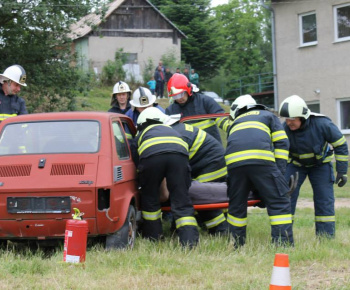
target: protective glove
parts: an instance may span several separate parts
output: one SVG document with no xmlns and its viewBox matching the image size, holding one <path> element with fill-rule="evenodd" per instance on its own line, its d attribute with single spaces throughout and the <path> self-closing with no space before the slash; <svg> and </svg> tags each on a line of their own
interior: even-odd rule
<svg viewBox="0 0 350 290">
<path fill-rule="evenodd" d="M 338 187 L 343 187 L 347 182 L 347 176 L 348 175 L 344 174 L 337 173 L 336 179 L 335 183 L 338 184 Z"/>
<path fill-rule="evenodd" d="M 290 176 L 289 183 L 288 182 L 289 187 L 289 191 L 287 192 L 290 197 L 291 195 L 297 186 L 299 177 L 299 173 L 297 172 L 295 172 L 295 174 Z"/>
</svg>

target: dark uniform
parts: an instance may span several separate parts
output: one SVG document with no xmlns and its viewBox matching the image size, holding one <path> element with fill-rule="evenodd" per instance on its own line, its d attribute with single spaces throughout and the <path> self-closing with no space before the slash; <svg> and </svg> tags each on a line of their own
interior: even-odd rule
<svg viewBox="0 0 350 290">
<path fill-rule="evenodd" d="M 131 106 L 130 104 L 128 99 L 128 101 L 125 109 L 121 109 L 118 102 L 114 102 L 116 103 L 107 111 L 110 112 L 122 114 L 126 114 L 126 113 L 130 108 L 131 110 Z"/>
<path fill-rule="evenodd" d="M 177 123 L 171 126 L 175 130 L 180 133 L 181 137 L 188 145 L 192 179 L 202 183 L 207 182 L 226 181 L 227 171 L 224 155 L 224 149 L 220 143 L 213 137 L 202 130 L 187 124 Z M 227 232 L 227 226 L 226 219 L 221 210 L 209 210 L 207 211 L 199 211 L 198 214 L 200 218 L 205 224 L 209 232 L 213 234 Z"/>
<path fill-rule="evenodd" d="M 289 142 L 285 132 L 278 118 L 261 105 L 255 105 L 248 108 L 243 107 L 233 122 L 228 120 L 223 119 L 218 125 L 228 133 L 228 141 L 225 158 L 228 171 L 228 187 L 229 207 L 227 220 L 229 224 L 230 232 L 235 239 L 236 245 L 244 245 L 246 237 L 247 215 L 247 202 L 249 191 L 253 189 L 258 189 L 262 198 L 266 205 L 268 214 L 270 218 L 272 242 L 277 243 L 293 243 L 292 222 L 290 199 L 287 194 L 288 190 L 288 185 L 283 175 L 285 171 L 288 155 Z"/>
<path fill-rule="evenodd" d="M 345 138 L 337 127 L 328 117 L 311 113 L 310 117 L 302 125 L 300 129 L 293 131 L 284 123 L 284 127 L 290 142 L 289 163 L 287 167 L 286 177 L 287 179 L 296 172 L 299 171 L 299 179 L 297 187 L 293 192 L 291 201 L 292 205 L 292 213 L 294 216 L 297 200 L 301 186 L 308 175 L 313 189 L 314 198 L 316 235 L 326 234 L 332 237 L 335 233 L 334 188 L 333 190 L 334 176 L 332 162 L 335 151 L 336 169 L 338 174 L 346 175 L 348 168 L 348 146 Z"/>
<path fill-rule="evenodd" d="M 162 235 L 161 210 L 159 195 L 159 191 L 160 185 L 165 177 L 167 181 L 167 186 L 170 194 L 171 210 L 175 220 L 177 230 L 181 244 L 192 246 L 197 244 L 199 237 L 196 220 L 194 217 L 194 210 L 188 192 L 191 183 L 190 174 L 190 170 L 188 162 L 188 145 L 183 141 L 178 133 L 170 127 L 162 124 L 156 124 L 154 125 L 149 125 L 138 134 L 135 140 L 138 148 L 139 160 L 138 170 L 141 189 L 141 198 L 142 216 L 144 221 L 142 227 L 142 232 L 144 236 L 151 239 L 158 240 Z"/>
<path fill-rule="evenodd" d="M 167 108 L 166 107 L 165 113 L 168 115 L 181 114 L 181 118 L 189 116 L 210 114 L 223 113 L 225 112 L 221 107 L 216 101 L 209 97 L 203 94 L 193 92 L 193 94 L 188 97 L 188 101 L 184 104 L 178 104 L 176 101 Z M 188 122 L 188 123 L 205 131 L 211 135 L 221 143 L 221 138 L 218 129 L 216 125 L 216 121 L 209 119 L 210 120 Z"/>
<path fill-rule="evenodd" d="M 25 103 L 24 99 L 16 95 L 9 95 L 7 96 L 5 95 L 1 84 L 0 91 L 0 122 L 5 119 L 19 115 L 28 114 Z"/>
</svg>

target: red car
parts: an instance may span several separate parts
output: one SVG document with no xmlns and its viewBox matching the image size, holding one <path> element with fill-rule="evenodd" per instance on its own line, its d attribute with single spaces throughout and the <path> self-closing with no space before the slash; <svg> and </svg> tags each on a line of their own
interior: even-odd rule
<svg viewBox="0 0 350 290">
<path fill-rule="evenodd" d="M 89 228 L 88 237 L 106 237 L 106 248 L 133 248 L 136 232 L 136 221 L 139 214 L 139 202 L 136 178 L 136 169 L 132 159 L 127 136 L 135 136 L 136 130 L 131 120 L 124 115 L 99 112 L 68 112 L 66 113 L 49 113 L 22 115 L 4 120 L 0 125 L 0 240 L 3 244 L 8 240 L 31 240 L 49 244 L 53 240 L 63 239 L 67 220 L 72 218 L 73 208 L 77 208 L 84 213 L 83 217 L 88 223 Z"/>
</svg>

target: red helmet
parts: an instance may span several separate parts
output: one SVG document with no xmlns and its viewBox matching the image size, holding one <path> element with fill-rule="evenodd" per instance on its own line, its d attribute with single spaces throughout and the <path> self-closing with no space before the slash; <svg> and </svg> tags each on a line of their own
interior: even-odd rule
<svg viewBox="0 0 350 290">
<path fill-rule="evenodd" d="M 176 99 L 176 96 L 186 91 L 190 97 L 192 94 L 192 85 L 189 81 L 187 77 L 182 74 L 176 73 L 169 79 L 167 87 L 168 92 L 168 96 L 173 98 Z"/>
</svg>

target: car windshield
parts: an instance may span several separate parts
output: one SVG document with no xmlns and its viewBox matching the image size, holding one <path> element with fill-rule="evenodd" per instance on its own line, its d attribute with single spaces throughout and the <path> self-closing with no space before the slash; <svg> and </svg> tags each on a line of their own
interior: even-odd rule
<svg viewBox="0 0 350 290">
<path fill-rule="evenodd" d="M 70 121 L 52 121 L 40 122 L 14 123 L 6 125 L 1 132 L 0 141 L 0 155 L 27 154 L 58 153 L 88 153 L 97 152 L 99 147 L 100 133 L 100 124 L 96 121 L 88 121 L 82 120 L 74 121 L 68 120 Z"/>
</svg>

